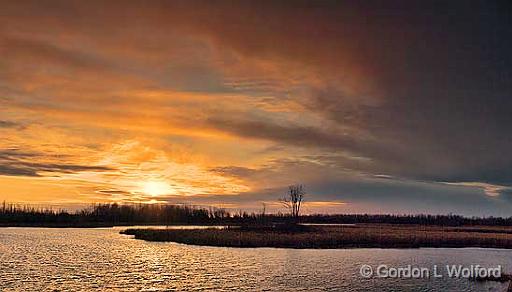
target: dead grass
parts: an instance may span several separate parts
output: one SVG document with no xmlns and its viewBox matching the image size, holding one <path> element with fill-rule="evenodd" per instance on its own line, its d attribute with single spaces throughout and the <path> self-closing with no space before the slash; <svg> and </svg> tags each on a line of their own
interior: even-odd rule
<svg viewBox="0 0 512 292">
<path fill-rule="evenodd" d="M 300 232 L 274 231 L 267 228 L 263 230 L 219 229 L 168 230 L 146 229 L 129 229 L 122 232 L 124 234 L 133 235 L 138 239 L 153 241 L 168 241 L 187 244 L 210 246 L 239 247 L 270 247 L 293 248 L 408 248 L 431 247 L 453 247 L 512 248 L 512 228 L 506 227 L 477 226 L 467 227 L 452 227 L 370 224 L 365 225 L 345 226 L 316 226 L 306 231 Z"/>
</svg>

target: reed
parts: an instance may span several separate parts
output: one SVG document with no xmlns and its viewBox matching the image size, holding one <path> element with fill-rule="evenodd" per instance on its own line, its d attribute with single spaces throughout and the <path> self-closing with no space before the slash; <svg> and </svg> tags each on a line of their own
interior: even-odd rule
<svg viewBox="0 0 512 292">
<path fill-rule="evenodd" d="M 495 248 L 512 248 L 512 229 L 508 227 L 495 228 L 486 226 L 474 227 L 450 227 L 374 224 L 355 226 L 316 226 L 300 232 L 282 230 L 271 230 L 267 228 L 246 230 L 239 228 L 178 230 L 179 229 L 127 229 L 121 233 L 131 235 L 138 239 L 150 241 L 169 241 L 179 243 L 208 246 L 237 247 L 268 247 L 291 248 L 413 248 L 428 247 L 447 248 L 470 247 Z"/>
</svg>

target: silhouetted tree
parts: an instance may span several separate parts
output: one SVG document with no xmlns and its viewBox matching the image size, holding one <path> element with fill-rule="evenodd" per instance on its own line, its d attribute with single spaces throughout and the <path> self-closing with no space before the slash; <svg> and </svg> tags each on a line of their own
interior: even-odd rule
<svg viewBox="0 0 512 292">
<path fill-rule="evenodd" d="M 415 215 L 355 214 L 322 214 L 300 215 L 301 207 L 305 192 L 304 186 L 291 186 L 286 197 L 282 201 L 289 211 L 286 215 L 280 212 L 272 214 L 267 212 L 265 207 L 259 212 L 248 213 L 242 211 L 232 214 L 226 210 L 212 207 L 204 208 L 197 206 L 165 204 L 94 204 L 89 207 L 70 213 L 64 210 L 25 205 L 19 205 L 0 201 L 0 226 L 105 226 L 139 224 L 162 224 L 166 225 L 177 224 L 206 224 L 243 225 L 277 223 L 289 223 L 291 214 L 294 220 L 307 223 L 347 224 L 362 223 L 407 224 L 449 226 L 512 226 L 512 217 L 505 218 L 497 217 L 473 217 L 469 218 L 454 214 L 442 215 L 435 215 L 419 214 Z"/>
<path fill-rule="evenodd" d="M 287 195 L 280 199 L 280 203 L 289 210 L 290 215 L 295 222 L 297 222 L 300 215 L 300 209 L 304 198 L 305 192 L 304 186 L 302 184 L 293 185 L 289 186 Z"/>
</svg>

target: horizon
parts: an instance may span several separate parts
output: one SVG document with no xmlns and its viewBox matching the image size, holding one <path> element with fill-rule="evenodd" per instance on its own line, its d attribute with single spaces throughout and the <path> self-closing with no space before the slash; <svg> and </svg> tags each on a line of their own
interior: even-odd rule
<svg viewBox="0 0 512 292">
<path fill-rule="evenodd" d="M 146 4 L 138 1 L 87 2 L 73 1 L 23 2 L 3 1 L 0 24 L 0 118 L 0 201 L 71 208 L 96 203 L 177 203 L 224 208 L 228 210 L 259 210 L 263 202 L 275 211 L 289 184 L 304 184 L 307 191 L 303 212 L 333 214 L 457 214 L 469 217 L 512 217 L 512 156 L 506 154 L 512 149 L 512 53 L 510 6 L 502 2 L 433 3 L 332 1 L 262 2 L 155 1 Z"/>
<path fill-rule="evenodd" d="M 86 204 L 80 204 L 68 206 L 59 204 L 53 205 L 31 204 L 18 203 L 14 202 L 1 202 L 0 205 L 3 209 L 3 203 L 5 203 L 5 207 L 14 207 L 19 209 L 28 208 L 33 208 L 36 212 L 45 211 L 58 212 L 63 211 L 73 215 L 77 212 L 94 208 L 95 206 L 116 204 L 120 206 L 126 206 L 130 207 L 159 205 L 160 206 L 180 206 L 201 209 L 224 210 L 232 216 L 240 212 L 244 212 L 248 215 L 260 215 L 263 209 L 233 209 L 220 207 L 216 207 L 208 205 L 195 205 L 187 203 L 161 203 L 139 202 L 122 203 L 116 202 L 94 202 Z M 301 209 L 300 216 L 327 216 L 357 216 L 361 215 L 372 216 L 388 216 L 405 217 L 428 216 L 451 216 L 460 217 L 468 219 L 483 219 L 496 218 L 507 219 L 512 218 L 512 215 L 508 216 L 469 216 L 461 214 L 451 213 L 441 213 L 437 214 L 433 213 L 366 213 L 362 212 L 356 213 L 333 213 L 329 212 L 321 213 L 306 212 L 308 208 Z M 285 208 L 269 208 L 267 204 L 265 215 L 272 216 L 279 215 L 288 216 L 290 211 Z"/>
</svg>

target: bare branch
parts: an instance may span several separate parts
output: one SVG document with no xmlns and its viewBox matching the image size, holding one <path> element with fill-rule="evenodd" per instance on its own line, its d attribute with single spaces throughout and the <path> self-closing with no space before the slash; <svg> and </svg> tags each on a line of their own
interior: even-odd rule
<svg viewBox="0 0 512 292">
<path fill-rule="evenodd" d="M 305 193 L 304 186 L 300 184 L 297 185 L 293 185 L 289 186 L 287 195 L 279 200 L 279 201 L 285 208 L 289 210 L 290 216 L 297 220 L 300 215 L 300 210 L 304 197 Z"/>
</svg>

